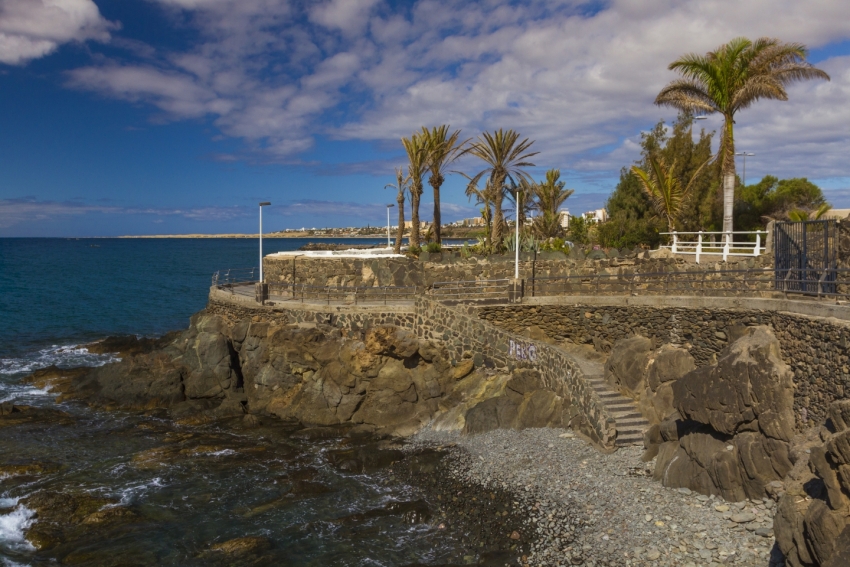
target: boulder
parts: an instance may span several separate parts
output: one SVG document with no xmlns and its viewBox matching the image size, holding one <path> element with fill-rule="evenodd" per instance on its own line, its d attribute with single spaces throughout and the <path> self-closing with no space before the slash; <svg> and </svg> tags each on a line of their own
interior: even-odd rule
<svg viewBox="0 0 850 567">
<path fill-rule="evenodd" d="M 728 500 L 760 499 L 768 495 L 771 483 L 782 480 L 792 469 L 790 442 L 794 434 L 793 393 L 792 373 L 779 356 L 779 343 L 767 327 L 751 327 L 726 349 L 716 365 L 692 370 L 677 380 L 664 380 L 693 363 L 684 356 L 671 350 L 661 358 L 664 362 L 651 372 L 649 383 L 658 383 L 658 392 L 667 384 L 672 384 L 672 414 L 645 437 L 645 459 L 657 454 L 655 478 L 667 486 L 688 488 L 704 494 L 717 494 Z"/>
<path fill-rule="evenodd" d="M 366 333 L 364 342 L 366 350 L 372 354 L 388 356 L 401 359 L 407 358 L 417 353 L 420 348 L 419 342 L 414 334 L 398 327 L 386 325 L 372 328 Z"/>
<path fill-rule="evenodd" d="M 747 334 L 731 345 L 716 365 L 697 369 L 674 383 L 674 403 L 683 418 L 710 425 L 717 432 L 726 435 L 733 435 L 742 431 L 758 431 L 771 438 L 789 442 L 794 434 L 793 391 L 793 373 L 780 357 L 778 340 L 767 327 L 750 327 Z"/>
<path fill-rule="evenodd" d="M 629 338 L 616 341 L 613 346 L 611 353 L 604 367 L 604 377 L 608 384 L 617 389 L 625 396 L 638 399 L 645 386 L 646 378 L 646 363 L 653 344 L 650 339 L 640 336 L 635 336 Z"/>
</svg>

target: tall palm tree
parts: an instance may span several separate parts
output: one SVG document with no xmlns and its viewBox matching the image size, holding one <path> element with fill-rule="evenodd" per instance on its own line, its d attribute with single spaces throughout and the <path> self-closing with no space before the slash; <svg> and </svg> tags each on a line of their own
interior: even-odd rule
<svg viewBox="0 0 850 567">
<path fill-rule="evenodd" d="M 396 184 L 391 183 L 384 186 L 385 189 L 391 187 L 397 189 L 397 200 L 399 217 L 396 240 L 394 246 L 394 253 L 399 254 L 401 250 L 401 245 L 404 232 L 404 210 L 405 192 L 408 188 L 410 177 L 405 175 L 402 167 L 395 168 L 396 178 Z"/>
<path fill-rule="evenodd" d="M 491 245 L 496 249 L 501 248 L 504 220 L 502 205 L 506 180 L 525 179 L 530 181 L 530 177 L 522 168 L 535 166 L 528 160 L 539 152 L 528 152 L 533 142 L 526 138 L 519 142 L 519 133 L 509 130 L 500 129 L 492 133 L 484 132 L 463 152 L 476 156 L 485 162 L 487 167 L 469 180 L 474 187 L 483 176 L 488 176 L 493 210 L 493 222 L 491 230 Z"/>
<path fill-rule="evenodd" d="M 546 172 L 545 181 L 534 185 L 534 196 L 536 200 L 536 208 L 540 211 L 540 215 L 535 219 L 534 231 L 540 236 L 546 238 L 558 236 L 561 230 L 559 209 L 568 198 L 573 194 L 574 190 L 564 188 L 566 183 L 560 180 L 560 169 L 551 169 Z"/>
<path fill-rule="evenodd" d="M 420 234 L 419 205 L 421 196 L 423 192 L 423 176 L 427 169 L 427 148 L 423 139 L 418 133 L 414 133 L 410 138 L 402 138 L 401 140 L 407 154 L 409 163 L 408 165 L 409 191 L 411 199 L 411 227 L 409 244 L 411 248 L 418 248 L 420 244 Z"/>
<path fill-rule="evenodd" d="M 778 39 L 761 38 L 754 41 L 741 37 L 733 40 L 704 55 L 687 54 L 670 64 L 668 69 L 677 71 L 683 76 L 664 87 L 655 100 L 655 104 L 671 106 L 688 112 L 719 113 L 725 118 L 718 156 L 721 161 L 724 201 L 723 232 L 732 232 L 735 176 L 733 124 L 736 113 L 750 106 L 759 99 L 788 100 L 786 85 L 798 81 L 819 78 L 829 80 L 829 75 L 806 62 L 808 51 L 804 45 L 796 43 L 782 43 Z"/>
<path fill-rule="evenodd" d="M 441 225 L 440 188 L 444 181 L 447 166 L 452 163 L 459 157 L 466 142 L 459 142 L 460 130 L 449 134 L 449 125 L 442 125 L 429 131 L 426 127 L 422 127 L 422 131 L 420 135 L 424 141 L 427 153 L 427 169 L 430 174 L 429 183 L 433 187 L 434 197 L 434 215 L 433 219 L 434 241 L 441 244 Z"/>
<path fill-rule="evenodd" d="M 520 228 L 525 227 L 527 217 L 536 207 L 534 199 L 536 188 L 536 183 L 530 182 L 526 179 L 520 178 L 517 182 L 511 181 L 510 185 L 506 186 L 505 196 L 513 205 L 516 218 L 519 223 Z M 519 203 L 516 202 L 519 198 Z"/>
<path fill-rule="evenodd" d="M 649 172 L 636 166 L 631 166 L 631 171 L 639 180 L 644 191 L 650 199 L 653 207 L 658 215 L 666 220 L 670 232 L 676 231 L 676 223 L 683 212 L 695 181 L 703 169 L 710 161 L 706 161 L 693 175 L 684 189 L 676 172 L 676 161 L 668 168 L 663 158 L 650 155 L 647 159 L 649 166 Z"/>
</svg>

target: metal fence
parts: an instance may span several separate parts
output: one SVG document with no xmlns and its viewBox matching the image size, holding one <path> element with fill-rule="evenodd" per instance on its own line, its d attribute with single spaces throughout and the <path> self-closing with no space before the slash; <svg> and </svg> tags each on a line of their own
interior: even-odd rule
<svg viewBox="0 0 850 567">
<path fill-rule="evenodd" d="M 776 290 L 785 290 L 808 294 L 819 293 L 825 290 L 831 293 L 837 293 L 837 278 L 838 226 L 836 220 L 819 220 L 799 222 L 776 222 L 774 229 L 774 261 L 777 274 L 775 285 Z"/>
<path fill-rule="evenodd" d="M 439 300 L 507 300 L 511 281 L 507 279 L 496 279 L 492 280 L 476 280 L 445 282 L 435 282 L 429 291 L 430 295 Z"/>
<path fill-rule="evenodd" d="M 530 296 L 627 294 L 634 295 L 654 294 L 663 295 L 701 295 L 728 296 L 769 294 L 777 292 L 823 298 L 850 299 L 850 269 L 837 269 L 821 270 L 815 279 L 815 285 L 801 285 L 802 282 L 811 282 L 812 275 L 808 274 L 801 278 L 797 270 L 777 270 L 767 268 L 731 270 L 637 273 L 623 274 L 596 274 L 532 278 L 525 284 Z"/>
<path fill-rule="evenodd" d="M 416 299 L 418 289 L 414 286 L 317 286 L 304 284 L 280 283 L 268 283 L 269 301 L 294 301 L 303 303 L 307 302 L 316 303 L 314 302 L 349 304 L 356 304 L 376 303 L 385 305 L 396 302 L 408 302 Z"/>
<path fill-rule="evenodd" d="M 212 287 L 224 288 L 256 282 L 258 281 L 259 275 L 259 267 L 252 267 L 250 268 L 241 268 L 220 270 L 213 273 L 212 278 Z"/>
</svg>

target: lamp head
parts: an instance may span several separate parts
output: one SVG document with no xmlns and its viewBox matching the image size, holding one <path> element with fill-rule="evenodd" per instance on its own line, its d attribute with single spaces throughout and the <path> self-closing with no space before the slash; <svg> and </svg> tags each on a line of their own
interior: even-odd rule
<svg viewBox="0 0 850 567">
<path fill-rule="evenodd" d="M 259 205 L 260 207 L 267 206 L 271 205 L 271 202 L 260 202 Z"/>
</svg>

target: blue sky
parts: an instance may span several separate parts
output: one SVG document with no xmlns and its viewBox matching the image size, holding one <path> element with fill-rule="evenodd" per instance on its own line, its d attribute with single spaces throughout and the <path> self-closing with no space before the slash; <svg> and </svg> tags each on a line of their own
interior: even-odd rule
<svg viewBox="0 0 850 567">
<path fill-rule="evenodd" d="M 675 113 L 651 104 L 657 91 L 673 77 L 666 64 L 687 51 L 704 52 L 735 36 L 772 36 L 809 45 L 812 61 L 830 73 L 833 81 L 799 84 L 790 88 L 790 102 L 763 102 L 739 114 L 736 127 L 737 148 L 757 154 L 746 162 L 748 181 L 767 174 L 815 179 L 836 207 L 850 207 L 850 31 L 846 1 L 613 0 L 608 2 L 540 1 L 515 2 L 338 0 L 291 2 L 275 0 L 3 0 L 0 11 L 0 236 L 89 236 L 256 231 L 256 202 L 273 201 L 265 216 L 265 229 L 383 224 L 395 167 L 405 163 L 399 139 L 423 125 L 450 124 L 472 138 L 482 131 L 509 127 L 536 141 L 535 177 L 556 166 L 575 193 L 566 204 L 574 213 L 604 205 L 621 169 L 638 157 L 640 132 Z M 452 175 L 443 187 L 443 218 L 449 221 L 478 213 L 463 195 L 464 178 Z M 479 165 L 467 158 L 456 167 L 473 175 Z M 708 130 L 719 127 L 719 117 L 703 122 Z M 427 219 L 431 198 L 425 193 L 422 210 Z"/>
</svg>

